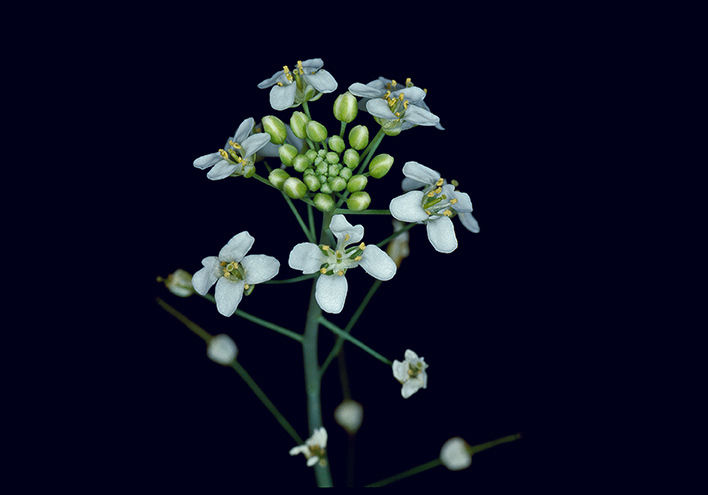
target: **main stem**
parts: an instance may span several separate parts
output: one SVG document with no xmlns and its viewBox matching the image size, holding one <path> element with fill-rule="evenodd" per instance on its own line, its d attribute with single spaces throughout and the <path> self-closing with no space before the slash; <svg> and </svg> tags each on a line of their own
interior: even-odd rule
<svg viewBox="0 0 708 495">
<path fill-rule="evenodd" d="M 321 382 L 318 359 L 318 349 L 317 344 L 318 338 L 319 320 L 322 314 L 321 310 L 315 298 L 315 291 L 317 279 L 314 279 L 312 287 L 303 340 L 303 349 L 308 418 L 308 424 L 310 433 L 323 425 L 320 396 Z M 328 463 L 324 466 L 317 464 L 314 468 L 318 487 L 333 487 Z M 320 245 L 325 243 L 327 229 L 331 220 L 332 213 L 324 213 L 320 233 Z"/>
</svg>

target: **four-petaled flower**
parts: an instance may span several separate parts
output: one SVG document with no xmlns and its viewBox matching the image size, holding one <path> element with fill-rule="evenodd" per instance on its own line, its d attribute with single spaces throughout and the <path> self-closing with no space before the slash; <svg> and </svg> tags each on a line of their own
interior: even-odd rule
<svg viewBox="0 0 708 495">
<path fill-rule="evenodd" d="M 337 82 L 330 73 L 322 68 L 324 64 L 321 58 L 298 61 L 292 73 L 286 65 L 283 69 L 258 84 L 258 88 L 263 89 L 272 87 L 269 97 L 272 108 L 279 111 L 299 105 L 303 102 L 317 100 L 325 93 L 331 93 L 337 89 Z"/>
<path fill-rule="evenodd" d="M 391 200 L 389 207 L 392 217 L 405 222 L 425 223 L 428 239 L 436 251 L 443 253 L 451 253 L 456 249 L 458 244 L 451 216 L 458 215 L 462 224 L 473 233 L 479 233 L 479 225 L 471 213 L 473 209 L 471 201 L 468 194 L 455 190 L 457 182 L 447 183 L 438 172 L 417 162 L 409 161 L 403 167 L 404 178 L 402 185 L 407 192 Z M 416 188 L 424 187 L 422 191 Z"/>
<path fill-rule="evenodd" d="M 272 279 L 278 273 L 280 264 L 278 260 L 270 256 L 259 254 L 245 256 L 253 245 L 254 239 L 248 232 L 244 231 L 232 237 L 216 256 L 205 257 L 202 261 L 203 268 L 193 274 L 192 281 L 195 291 L 204 296 L 215 283 L 215 300 L 218 312 L 227 317 L 232 315 L 236 310 L 244 294 L 249 295 L 256 284 Z"/>
<path fill-rule="evenodd" d="M 347 280 L 344 275 L 348 269 L 360 266 L 370 275 L 377 279 L 384 281 L 390 280 L 395 274 L 397 269 L 395 262 L 376 245 L 357 244 L 363 239 L 364 229 L 362 225 L 352 226 L 342 214 L 332 216 L 329 228 L 338 241 L 334 249 L 327 245 L 319 246 L 315 244 L 304 242 L 296 245 L 290 253 L 288 262 L 290 267 L 306 274 L 321 273 L 317 280 L 315 296 L 318 304 L 323 311 L 336 314 L 342 311 L 348 290 Z"/>
<path fill-rule="evenodd" d="M 427 374 L 425 370 L 428 368 L 428 364 L 426 364 L 423 357 L 418 357 L 416 353 L 409 349 L 404 352 L 404 362 L 394 360 L 392 366 L 393 375 L 402 385 L 401 394 L 404 398 L 408 398 L 422 388 L 427 388 Z"/>
<path fill-rule="evenodd" d="M 269 143 L 271 137 L 266 133 L 258 133 L 251 135 L 254 124 L 254 118 L 248 118 L 241 123 L 233 137 L 227 141 L 223 149 L 197 158 L 193 164 L 196 168 L 203 169 L 211 168 L 207 174 L 208 179 L 217 180 L 226 178 L 232 175 L 243 175 L 248 176 L 255 171 L 254 164 L 256 157 L 256 153 Z"/>
<path fill-rule="evenodd" d="M 307 460 L 307 466 L 311 467 L 319 462 L 322 466 L 326 464 L 325 456 L 327 440 L 327 433 L 324 427 L 320 427 L 315 429 L 311 437 L 304 444 L 292 448 L 288 453 L 292 456 L 297 455 L 301 453 L 304 454 Z"/>
</svg>

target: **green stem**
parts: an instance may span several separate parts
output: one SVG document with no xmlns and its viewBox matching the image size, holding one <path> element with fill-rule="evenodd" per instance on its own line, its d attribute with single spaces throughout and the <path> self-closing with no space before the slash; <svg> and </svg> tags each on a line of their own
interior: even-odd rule
<svg viewBox="0 0 708 495">
<path fill-rule="evenodd" d="M 341 122 L 340 128 L 340 132 L 339 134 L 340 138 L 343 138 L 347 124 L 346 122 Z"/>
<path fill-rule="evenodd" d="M 402 233 L 407 231 L 419 224 L 414 223 L 410 223 L 404 227 L 394 232 L 393 234 L 381 241 L 377 244 L 378 247 L 382 247 Z"/>
<path fill-rule="evenodd" d="M 269 181 L 258 174 L 254 174 L 252 177 L 267 185 L 276 189 L 278 188 L 275 186 Z"/>
<path fill-rule="evenodd" d="M 299 342 L 303 342 L 303 336 L 297 333 L 278 325 L 245 312 L 241 310 L 237 309 L 234 314 L 238 316 L 288 337 Z M 202 297 L 215 303 L 214 295 L 206 294 Z"/>
<path fill-rule="evenodd" d="M 308 425 L 311 432 L 323 425 L 320 395 L 321 387 L 321 380 L 318 361 L 318 351 L 317 347 L 319 324 L 322 313 L 315 296 L 317 278 L 312 285 L 309 304 L 306 320 L 303 344 L 303 351 L 306 395 L 307 399 Z M 318 464 L 314 468 L 318 487 L 332 487 L 332 481 L 328 462 L 324 467 Z M 324 213 L 320 233 L 320 243 L 324 243 L 327 237 L 327 230 L 332 216 L 330 212 Z"/>
<path fill-rule="evenodd" d="M 391 367 L 392 362 L 386 358 L 346 332 L 323 317 L 319 317 L 319 322 L 324 326 L 331 330 L 334 333 L 349 341 L 382 362 Z"/>
<path fill-rule="evenodd" d="M 293 203 L 291 199 L 284 192 L 282 194 L 291 210 L 295 216 L 298 222 L 306 237 L 311 243 L 315 243 L 315 238 L 311 232 L 305 224 L 302 218 Z"/>
<path fill-rule="evenodd" d="M 159 297 L 155 300 L 162 308 L 181 322 L 190 330 L 208 343 L 213 336 L 207 332 L 180 312 L 160 298 Z"/>
<path fill-rule="evenodd" d="M 438 466 L 442 464 L 441 460 L 438 458 L 410 469 L 398 474 L 377 482 L 365 486 L 368 487 L 380 487 L 411 476 Z M 467 450 L 472 455 L 504 443 L 509 443 L 521 438 L 521 433 L 507 436 L 488 442 L 474 446 L 468 447 Z"/>
<path fill-rule="evenodd" d="M 379 280 L 375 280 L 371 287 L 357 309 L 344 329 L 347 334 L 349 334 L 370 301 L 376 291 L 380 286 L 382 282 Z M 321 368 L 321 374 L 323 374 L 335 356 L 338 355 L 342 346 L 344 341 L 344 337 L 338 336 L 334 346 L 329 355 L 328 355 Z"/>
<path fill-rule="evenodd" d="M 313 205 L 309 203 L 308 204 L 307 212 L 308 214 L 308 223 L 311 235 L 312 233 L 312 235 L 313 240 L 316 236 L 315 231 L 315 223 L 313 213 Z"/>
<path fill-rule="evenodd" d="M 303 101 L 302 103 L 302 107 L 304 111 L 304 112 L 311 121 L 312 119 L 310 113 L 309 107 L 307 101 Z"/>
<path fill-rule="evenodd" d="M 381 209 L 373 210 L 365 210 L 357 211 L 348 209 L 336 208 L 334 211 L 335 214 L 344 214 L 357 215 L 355 214 L 364 215 L 390 215 L 390 210 L 386 209 L 386 210 Z"/>
<path fill-rule="evenodd" d="M 287 279 L 275 280 L 271 280 L 261 283 L 264 284 L 286 284 L 298 282 L 316 277 L 318 274 L 310 274 L 306 275 L 302 275 L 297 277 Z"/>
</svg>

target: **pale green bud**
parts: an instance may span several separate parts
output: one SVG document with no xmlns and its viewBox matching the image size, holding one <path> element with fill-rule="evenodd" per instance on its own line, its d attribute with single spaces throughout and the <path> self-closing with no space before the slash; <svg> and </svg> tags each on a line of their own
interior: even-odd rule
<svg viewBox="0 0 708 495">
<path fill-rule="evenodd" d="M 335 203 L 332 197 L 329 194 L 317 193 L 314 198 L 313 201 L 317 209 L 324 212 L 330 211 L 335 208 Z"/>
<path fill-rule="evenodd" d="M 345 179 L 345 180 L 349 180 L 351 178 L 353 173 L 352 170 L 346 167 L 343 167 L 339 172 L 339 176 Z"/>
<path fill-rule="evenodd" d="M 310 149 L 305 154 L 312 163 L 315 159 L 316 159 L 318 155 L 317 151 Z"/>
<path fill-rule="evenodd" d="M 315 175 L 315 173 L 314 169 L 310 168 L 306 168 L 303 173 L 304 176 L 311 175 Z"/>
<path fill-rule="evenodd" d="M 317 151 L 318 156 L 323 158 L 324 159 L 326 155 L 327 151 L 323 150 L 325 149 L 321 149 Z"/>
<path fill-rule="evenodd" d="M 313 173 L 303 175 L 303 180 L 306 185 L 310 191 L 315 192 L 319 190 L 321 185 L 320 182 L 314 173 Z M 310 170 L 312 169 L 307 169 Z"/>
<path fill-rule="evenodd" d="M 321 185 L 327 183 L 327 176 L 323 174 L 318 174 L 317 177 Z"/>
<path fill-rule="evenodd" d="M 246 164 L 243 168 L 241 175 L 245 178 L 250 178 L 254 176 L 256 171 L 255 165 L 251 164 Z"/>
<path fill-rule="evenodd" d="M 299 199 L 305 196 L 308 190 L 306 184 L 299 179 L 295 177 L 288 177 L 283 184 L 283 191 L 291 198 L 295 199 Z"/>
<path fill-rule="evenodd" d="M 330 149 L 338 154 L 344 151 L 346 145 L 343 139 L 338 135 L 334 135 L 329 138 L 328 143 Z"/>
<path fill-rule="evenodd" d="M 328 165 L 326 162 L 322 161 L 316 166 L 316 170 L 318 174 L 327 174 L 328 172 Z"/>
<path fill-rule="evenodd" d="M 360 154 L 355 150 L 350 148 L 345 151 L 343 157 L 343 161 L 347 167 L 351 168 L 355 168 L 359 164 L 360 160 Z"/>
<path fill-rule="evenodd" d="M 282 190 L 283 183 L 290 177 L 288 173 L 283 169 L 274 169 L 269 173 L 268 180 L 277 188 Z"/>
<path fill-rule="evenodd" d="M 329 165 L 327 173 L 328 176 L 332 177 L 337 176 L 339 172 L 339 169 L 336 164 L 335 166 L 333 163 L 333 165 Z"/>
<path fill-rule="evenodd" d="M 368 145 L 369 141 L 369 132 L 367 127 L 363 125 L 358 125 L 350 130 L 349 135 L 349 142 L 350 146 L 356 150 L 363 150 Z"/>
<path fill-rule="evenodd" d="M 321 185 L 320 192 L 327 194 L 331 194 L 332 193 L 332 189 L 330 184 L 326 179 Z"/>
<path fill-rule="evenodd" d="M 305 113 L 298 111 L 294 111 L 290 119 L 290 126 L 293 132 L 298 138 L 303 139 L 306 137 L 306 125 L 310 120 Z"/>
<path fill-rule="evenodd" d="M 348 180 L 347 189 L 350 193 L 352 193 L 363 190 L 366 186 L 368 182 L 368 178 L 366 176 L 357 174 L 353 176 Z"/>
<path fill-rule="evenodd" d="M 292 165 L 296 171 L 300 172 L 304 172 L 311 164 L 310 160 L 305 155 L 298 154 L 292 161 Z"/>
<path fill-rule="evenodd" d="M 356 211 L 360 211 L 366 209 L 369 205 L 371 201 L 370 195 L 364 191 L 359 191 L 353 193 L 347 200 L 347 205 L 350 210 Z"/>
<path fill-rule="evenodd" d="M 345 92 L 336 98 L 333 107 L 333 111 L 335 118 L 341 122 L 350 123 L 356 118 L 358 111 L 358 103 L 356 98 L 349 92 Z"/>
<path fill-rule="evenodd" d="M 282 145 L 278 149 L 281 162 L 287 166 L 293 165 L 293 159 L 298 155 L 298 151 L 296 147 L 290 144 L 286 143 Z"/>
<path fill-rule="evenodd" d="M 344 190 L 347 186 L 347 181 L 343 178 L 338 176 L 333 178 L 330 184 L 331 189 L 336 192 L 339 192 Z"/>
<path fill-rule="evenodd" d="M 324 125 L 316 121 L 312 120 L 307 123 L 306 128 L 306 134 L 308 138 L 317 143 L 323 142 L 327 137 L 327 130 Z"/>
<path fill-rule="evenodd" d="M 285 142 L 287 135 L 287 131 L 284 123 L 276 116 L 269 115 L 262 118 L 263 130 L 270 135 L 272 143 L 279 145 Z"/>
<path fill-rule="evenodd" d="M 182 269 L 178 269 L 169 275 L 166 280 L 161 277 L 156 278 L 158 282 L 164 282 L 165 286 L 174 294 L 181 297 L 188 297 L 194 293 L 192 282 L 192 275 L 188 272 Z"/>
<path fill-rule="evenodd" d="M 394 161 L 394 159 L 391 155 L 384 153 L 375 156 L 369 164 L 369 171 L 371 176 L 375 178 L 381 178 L 386 175 L 392 166 Z"/>
<path fill-rule="evenodd" d="M 339 162 L 339 157 L 337 153 L 331 151 L 326 154 L 326 161 L 331 164 L 335 164 Z"/>
</svg>

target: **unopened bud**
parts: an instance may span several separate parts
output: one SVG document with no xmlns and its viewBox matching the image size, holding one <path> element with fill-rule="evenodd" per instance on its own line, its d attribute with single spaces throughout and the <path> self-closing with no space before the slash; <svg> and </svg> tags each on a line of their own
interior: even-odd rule
<svg viewBox="0 0 708 495">
<path fill-rule="evenodd" d="M 356 150 L 360 150 L 364 149 L 368 145 L 369 139 L 369 132 L 367 127 L 363 125 L 358 125 L 350 130 L 348 138 L 350 146 Z"/>
<path fill-rule="evenodd" d="M 306 128 L 306 134 L 308 138 L 317 143 L 323 142 L 327 137 L 327 130 L 324 125 L 316 121 L 312 120 L 307 123 Z"/>
<path fill-rule="evenodd" d="M 335 207 L 335 203 L 332 197 L 329 194 L 317 193 L 314 198 L 313 201 L 317 209 L 321 211 L 326 212 L 333 210 Z"/>
<path fill-rule="evenodd" d="M 339 162 L 339 157 L 337 153 L 331 151 L 327 153 L 325 158 L 327 162 L 331 164 L 335 164 Z"/>
<path fill-rule="evenodd" d="M 194 293 L 194 289 L 192 283 L 192 275 L 188 272 L 182 269 L 178 269 L 172 273 L 165 280 L 158 276 L 158 281 L 163 282 L 169 291 L 174 294 L 181 297 L 188 297 Z"/>
<path fill-rule="evenodd" d="M 351 169 L 355 168 L 359 164 L 360 160 L 360 154 L 355 150 L 350 148 L 345 151 L 342 162 L 343 161 L 345 165 Z"/>
<path fill-rule="evenodd" d="M 299 199 L 305 196 L 308 190 L 308 188 L 304 182 L 299 179 L 295 177 L 290 177 L 285 180 L 282 187 L 284 192 L 291 198 L 295 199 Z"/>
<path fill-rule="evenodd" d="M 296 155 L 292 161 L 292 165 L 296 171 L 300 172 L 304 172 L 311 164 L 311 162 L 306 155 Z"/>
<path fill-rule="evenodd" d="M 333 191 L 338 192 L 343 191 L 347 186 L 347 181 L 343 178 L 338 176 L 331 179 L 333 180 L 330 182 L 330 186 Z"/>
<path fill-rule="evenodd" d="M 242 177 L 247 178 L 251 178 L 255 173 L 256 172 L 255 165 L 249 163 L 244 166 L 241 173 Z"/>
<path fill-rule="evenodd" d="M 322 180 L 321 178 L 320 181 L 321 185 L 320 190 L 320 192 L 328 195 L 332 193 L 333 192 L 330 183 L 327 179 Z"/>
<path fill-rule="evenodd" d="M 338 154 L 344 151 L 346 145 L 344 141 L 340 136 L 335 134 L 329 138 L 328 142 L 329 148 L 333 151 Z"/>
<path fill-rule="evenodd" d="M 285 142 L 287 135 L 287 130 L 285 124 L 276 116 L 269 115 L 262 118 L 263 130 L 270 135 L 270 141 L 275 144 L 279 145 Z"/>
<path fill-rule="evenodd" d="M 367 192 L 363 191 L 359 191 L 353 193 L 347 200 L 347 205 L 350 210 L 356 211 L 360 211 L 366 209 L 369 205 L 371 201 L 371 197 Z"/>
<path fill-rule="evenodd" d="M 318 155 L 317 151 L 310 149 L 305 154 L 310 161 L 312 162 L 316 159 Z"/>
<path fill-rule="evenodd" d="M 352 193 L 363 190 L 367 186 L 368 180 L 366 176 L 357 174 L 351 177 L 348 182 L 347 186 L 347 190 Z"/>
<path fill-rule="evenodd" d="M 284 183 L 290 176 L 285 170 L 281 169 L 274 169 L 269 173 L 268 179 L 275 187 L 282 190 L 282 187 Z"/>
<path fill-rule="evenodd" d="M 375 178 L 381 178 L 386 175 L 392 166 L 394 162 L 394 158 L 388 154 L 384 153 L 375 156 L 369 164 L 369 171 L 371 176 Z"/>
<path fill-rule="evenodd" d="M 294 111 L 290 119 L 290 126 L 293 132 L 298 138 L 303 139 L 306 137 L 306 125 L 310 120 L 305 113 L 298 111 Z"/>
<path fill-rule="evenodd" d="M 335 118 L 341 122 L 350 123 L 355 119 L 358 113 L 358 103 L 356 98 L 350 92 L 346 92 L 336 97 L 333 107 L 333 111 Z"/>
<path fill-rule="evenodd" d="M 349 434 L 353 434 L 357 432 L 361 425 L 363 417 L 363 409 L 362 405 L 355 401 L 347 399 L 342 402 L 334 411 L 334 415 L 336 422 L 346 430 Z"/>
<path fill-rule="evenodd" d="M 319 190 L 321 185 L 319 180 L 314 173 L 310 173 L 303 176 L 303 180 L 306 185 L 311 192 L 315 192 Z M 307 169 L 310 170 L 312 169 Z"/>
<path fill-rule="evenodd" d="M 346 167 L 343 167 L 339 172 L 339 176 L 345 179 L 345 180 L 349 180 L 352 176 L 353 173 L 351 169 Z"/>
<path fill-rule="evenodd" d="M 341 168 L 342 167 L 335 164 L 331 164 L 333 165 L 329 165 L 327 173 L 328 176 L 333 177 L 337 176 Z"/>
<path fill-rule="evenodd" d="M 298 151 L 296 147 L 290 144 L 286 143 L 280 146 L 278 152 L 279 150 L 279 155 L 282 163 L 288 166 L 292 165 L 294 157 L 298 156 Z"/>
<path fill-rule="evenodd" d="M 207 350 L 207 354 L 210 359 L 220 364 L 227 366 L 231 364 L 236 358 L 238 351 L 237 347 L 233 340 L 228 335 L 220 334 L 211 338 L 208 343 Z"/>
</svg>

